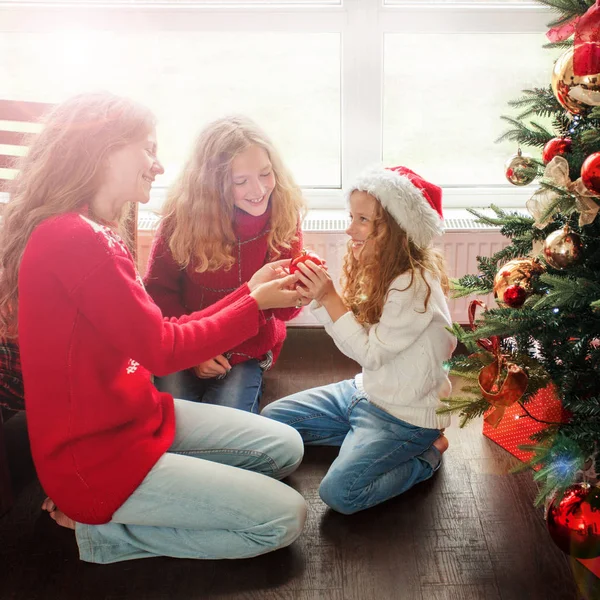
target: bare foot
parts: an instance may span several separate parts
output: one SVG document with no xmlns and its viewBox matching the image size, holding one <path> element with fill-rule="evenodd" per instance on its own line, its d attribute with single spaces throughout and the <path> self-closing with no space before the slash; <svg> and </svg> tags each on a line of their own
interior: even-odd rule
<svg viewBox="0 0 600 600">
<path fill-rule="evenodd" d="M 60 526 L 70 529 L 75 530 L 75 521 L 71 519 L 59 510 L 57 509 L 49 513 L 50 517 Z"/>
<path fill-rule="evenodd" d="M 48 512 L 50 517 L 60 526 L 70 529 L 75 530 L 75 521 L 66 516 L 63 512 L 59 510 L 51 498 L 47 497 L 42 504 L 42 509 Z"/>
<path fill-rule="evenodd" d="M 448 440 L 443 433 L 434 441 L 433 445 L 442 455 L 448 448 L 449 444 Z"/>
</svg>

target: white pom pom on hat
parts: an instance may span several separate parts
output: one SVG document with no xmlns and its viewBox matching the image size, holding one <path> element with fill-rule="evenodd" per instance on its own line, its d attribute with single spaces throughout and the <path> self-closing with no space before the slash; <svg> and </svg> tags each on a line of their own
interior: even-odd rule
<svg viewBox="0 0 600 600">
<path fill-rule="evenodd" d="M 388 168 L 378 166 L 369 168 L 356 178 L 346 193 L 347 201 L 354 190 L 363 191 L 375 197 L 406 232 L 411 240 L 419 247 L 427 247 L 436 236 L 443 233 L 442 189 L 438 186 L 427 181 L 406 167 L 400 166 Z"/>
</svg>

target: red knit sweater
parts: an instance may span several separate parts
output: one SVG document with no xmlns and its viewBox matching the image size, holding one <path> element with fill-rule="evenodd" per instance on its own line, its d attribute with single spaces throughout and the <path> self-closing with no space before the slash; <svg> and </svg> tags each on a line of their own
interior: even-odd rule
<svg viewBox="0 0 600 600">
<path fill-rule="evenodd" d="M 74 213 L 44 221 L 32 234 L 25 251 L 19 273 L 19 339 L 24 380 L 26 410 L 33 458 L 43 488 L 62 510 L 75 521 L 92 524 L 106 523 L 139 485 L 155 463 L 170 446 L 174 437 L 174 406 L 172 396 L 158 392 L 151 382 L 150 372 L 162 375 L 193 366 L 243 342 L 258 331 L 258 308 L 246 285 L 207 311 L 178 319 L 164 319 L 159 309 L 145 291 L 126 246 L 111 230 Z"/>
<path fill-rule="evenodd" d="M 157 232 L 150 254 L 148 267 L 144 280 L 148 292 L 166 316 L 179 316 L 210 306 L 246 282 L 265 264 L 274 258 L 269 256 L 267 241 L 270 225 L 270 208 L 261 217 L 255 217 L 235 208 L 234 229 L 236 237 L 236 262 L 230 270 L 220 269 L 212 272 L 196 273 L 192 264 L 184 270 L 175 261 L 169 248 L 168 239 L 163 235 L 161 227 Z M 230 363 L 235 364 L 254 358 L 261 359 L 269 351 L 273 351 L 273 362 L 277 359 L 286 336 L 285 322 L 298 315 L 301 309 L 290 308 L 261 311 L 259 318 L 259 329 L 257 335 L 227 349 Z M 291 249 L 281 249 L 279 260 L 296 256 L 302 248 L 302 234 L 298 229 L 298 238 Z"/>
</svg>

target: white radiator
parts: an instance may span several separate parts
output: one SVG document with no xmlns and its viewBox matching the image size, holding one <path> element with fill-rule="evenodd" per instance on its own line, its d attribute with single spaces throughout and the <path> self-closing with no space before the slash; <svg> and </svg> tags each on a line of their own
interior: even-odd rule
<svg viewBox="0 0 600 600">
<path fill-rule="evenodd" d="M 508 241 L 495 229 L 477 224 L 470 218 L 450 218 L 445 221 L 446 232 L 438 241 L 436 245 L 445 255 L 450 277 L 459 277 L 468 273 L 477 273 L 477 255 L 489 256 L 507 245 Z M 343 258 L 346 251 L 348 236 L 344 233 L 347 223 L 344 218 L 338 217 L 333 212 L 331 218 L 309 217 L 304 221 L 304 244 L 306 248 L 312 250 L 325 259 L 335 282 L 339 282 Z M 147 213 L 139 221 L 139 230 L 138 248 L 140 271 L 144 273 L 157 219 Z M 467 309 L 470 298 L 449 301 L 453 321 L 463 324 L 468 323 Z M 289 323 L 294 326 L 314 326 L 319 324 L 307 308 L 297 318 Z M 490 307 L 494 304 L 493 296 L 482 298 Z"/>
</svg>

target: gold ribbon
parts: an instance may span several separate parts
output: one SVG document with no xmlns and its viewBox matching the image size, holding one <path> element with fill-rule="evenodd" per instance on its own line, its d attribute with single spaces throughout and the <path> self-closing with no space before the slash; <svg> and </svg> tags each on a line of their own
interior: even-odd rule
<svg viewBox="0 0 600 600">
<path fill-rule="evenodd" d="M 600 207 L 592 198 L 597 196 L 586 188 L 581 178 L 573 182 L 569 179 L 569 166 L 567 160 L 560 156 L 555 156 L 547 165 L 544 172 L 544 179 L 556 187 L 563 188 L 575 197 L 576 210 L 580 213 L 579 222 L 579 227 L 592 223 L 595 219 Z M 535 226 L 541 229 L 545 227 L 551 222 L 553 213 L 547 214 L 549 207 L 556 201 L 560 194 L 554 190 L 541 187 L 526 203 L 526 207 L 535 221 Z"/>
</svg>

